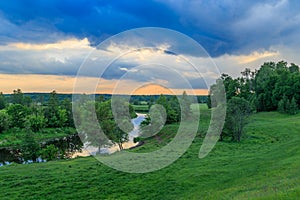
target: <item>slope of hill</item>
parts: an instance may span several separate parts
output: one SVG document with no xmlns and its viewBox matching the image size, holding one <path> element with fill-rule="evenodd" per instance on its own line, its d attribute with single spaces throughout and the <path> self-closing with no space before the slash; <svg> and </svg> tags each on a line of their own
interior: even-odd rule
<svg viewBox="0 0 300 200">
<path fill-rule="evenodd" d="M 114 170 L 100 163 L 92 157 L 55 161 L 46 163 L 23 165 L 14 164 L 0 168 L 0 199 L 136 199 L 276 199 L 297 199 L 300 195 L 300 115 L 291 116 L 273 112 L 253 114 L 240 144 L 228 141 L 218 142 L 213 151 L 203 159 L 198 159 L 198 152 L 201 145 L 202 139 L 209 122 L 209 111 L 202 106 L 202 119 L 200 123 L 199 135 L 185 154 L 171 165 L 161 170 L 145 174 L 129 174 Z M 162 146 L 174 136 L 172 135 L 176 130 L 176 125 L 165 126 L 164 131 L 155 137 L 146 140 L 145 145 L 131 151 L 137 152 L 152 151 Z"/>
</svg>

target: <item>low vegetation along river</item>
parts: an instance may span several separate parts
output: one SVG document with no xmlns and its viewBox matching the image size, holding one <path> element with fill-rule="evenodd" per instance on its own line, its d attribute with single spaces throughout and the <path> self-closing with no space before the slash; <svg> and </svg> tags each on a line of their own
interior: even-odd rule
<svg viewBox="0 0 300 200">
<path fill-rule="evenodd" d="M 82 142 L 77 134 L 71 135 L 67 137 L 61 138 L 57 138 L 46 142 L 42 144 L 42 148 L 48 145 L 52 144 L 59 149 L 60 152 L 63 152 L 65 158 L 74 158 L 78 156 L 89 156 L 97 153 L 98 148 L 94 147 L 85 148 L 85 146 Z M 22 164 L 31 163 L 34 161 L 30 160 L 25 162 L 21 155 L 20 151 L 12 148 L 2 148 L 0 151 L 0 166 L 11 164 L 13 162 Z M 139 135 L 139 129 L 141 122 L 146 118 L 146 114 L 137 113 L 137 117 L 131 120 L 135 128 L 129 133 L 129 141 L 123 144 L 124 150 L 135 146 L 138 144 L 133 142 L 134 138 Z M 109 154 L 118 151 L 119 149 L 117 145 L 107 148 L 101 148 L 101 153 Z M 46 160 L 39 158 L 34 162 L 46 162 Z"/>
</svg>

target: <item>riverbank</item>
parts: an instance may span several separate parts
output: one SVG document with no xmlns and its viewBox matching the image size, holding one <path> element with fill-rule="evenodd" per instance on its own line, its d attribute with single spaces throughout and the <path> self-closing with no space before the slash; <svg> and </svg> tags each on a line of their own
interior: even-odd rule
<svg viewBox="0 0 300 200">
<path fill-rule="evenodd" d="M 56 138 L 61 138 L 66 137 L 70 135 L 76 134 L 76 129 L 71 127 L 66 127 L 62 128 L 45 128 L 38 132 L 33 133 L 34 138 L 38 143 L 42 143 Z M 25 136 L 26 138 L 26 131 L 25 129 L 13 128 L 0 134 L 0 148 L 5 148 L 3 147 L 10 148 L 18 148 L 24 141 Z"/>
</svg>

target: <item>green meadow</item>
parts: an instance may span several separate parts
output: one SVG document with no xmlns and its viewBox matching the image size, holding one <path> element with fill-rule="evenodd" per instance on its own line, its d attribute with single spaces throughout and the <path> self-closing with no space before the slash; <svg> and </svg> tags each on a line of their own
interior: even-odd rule
<svg viewBox="0 0 300 200">
<path fill-rule="evenodd" d="M 148 113 L 149 109 L 149 106 L 147 105 L 132 105 L 135 111 L 139 113 Z"/>
<path fill-rule="evenodd" d="M 300 195 L 300 114 L 294 115 L 281 114 L 277 112 L 264 112 L 253 114 L 250 118 L 240 143 L 227 140 L 217 143 L 212 152 L 202 159 L 198 158 L 199 150 L 209 124 L 210 112 L 205 106 L 201 105 L 201 117 L 197 136 L 187 152 L 176 161 L 167 167 L 157 171 L 143 174 L 132 174 L 118 171 L 110 168 L 100 163 L 93 157 L 78 158 L 69 160 L 60 160 L 43 163 L 25 164 L 27 165 L 16 164 L 0 167 L 0 199 L 137 199 L 297 199 Z M 160 148 L 173 139 L 179 124 L 172 124 L 164 127 L 160 133 L 146 140 L 143 146 L 130 150 L 136 152 L 148 152 Z"/>
</svg>

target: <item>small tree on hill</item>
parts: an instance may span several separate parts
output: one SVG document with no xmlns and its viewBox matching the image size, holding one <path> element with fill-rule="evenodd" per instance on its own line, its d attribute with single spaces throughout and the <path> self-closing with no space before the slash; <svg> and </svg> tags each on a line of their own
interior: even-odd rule
<svg viewBox="0 0 300 200">
<path fill-rule="evenodd" d="M 245 126 L 247 122 L 247 119 L 252 112 L 252 108 L 249 102 L 243 98 L 235 97 L 234 97 L 228 101 L 227 108 L 227 113 L 225 123 L 225 130 L 232 136 L 232 140 L 238 141 L 239 143 Z"/>
</svg>

